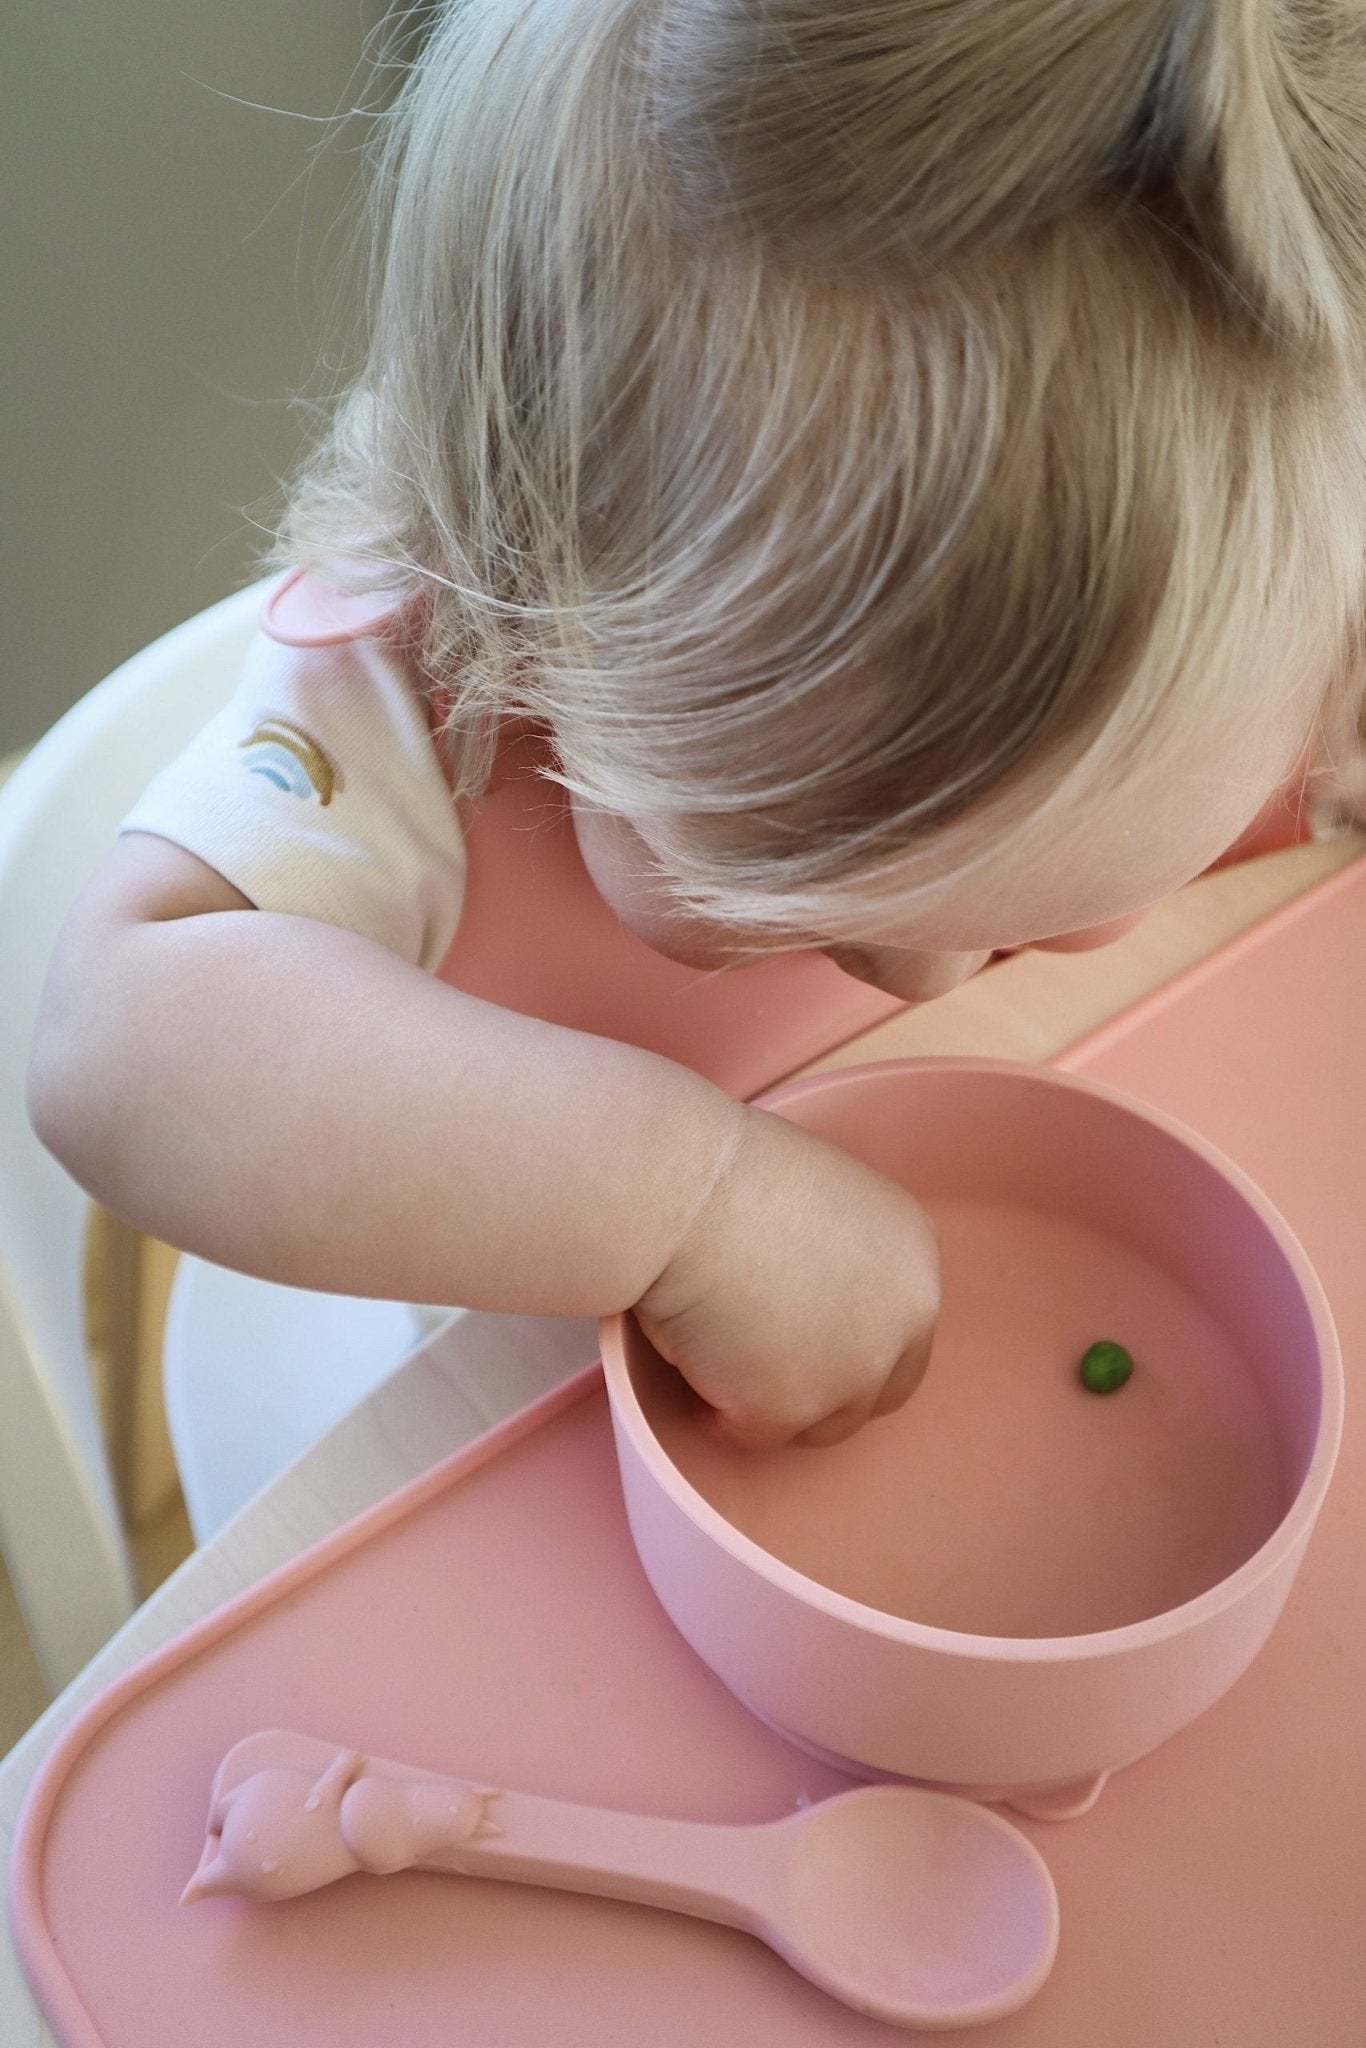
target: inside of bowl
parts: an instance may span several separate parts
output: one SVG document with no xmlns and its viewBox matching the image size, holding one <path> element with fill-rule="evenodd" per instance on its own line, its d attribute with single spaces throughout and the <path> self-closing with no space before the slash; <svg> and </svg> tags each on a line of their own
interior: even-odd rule
<svg viewBox="0 0 1366 2048">
<path fill-rule="evenodd" d="M 929 1375 L 910 1404 L 831 1450 L 732 1451 L 705 1427 L 705 1411 L 634 1327 L 630 1336 L 632 1377 L 649 1425 L 673 1464 L 733 1526 L 803 1574 L 878 1610 L 955 1631 L 1019 1638 L 1077 1635 L 1123 1626 L 1183 1604 L 1228 1577 L 1272 1535 L 1304 1477 L 1318 1415 L 1318 1365 L 1313 1327 L 1292 1269 L 1267 1220 L 1202 1156 L 1102 1097 L 1055 1086 L 1022 1103 L 1020 1083 L 993 1091 L 977 1073 L 970 1088 L 895 1087 L 879 1101 L 831 1092 L 795 1107 L 809 1121 L 913 1188 L 934 1215 L 943 1248 L 944 1309 Z M 1090 1393 L 1077 1376 L 1082 1353 L 1100 1338 L 1123 1343 L 1136 1361 L 1131 1380 L 1112 1394 Z"/>
</svg>

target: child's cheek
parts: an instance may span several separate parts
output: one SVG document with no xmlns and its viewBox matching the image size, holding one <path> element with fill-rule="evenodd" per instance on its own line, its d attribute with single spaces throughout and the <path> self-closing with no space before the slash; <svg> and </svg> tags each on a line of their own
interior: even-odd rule
<svg viewBox="0 0 1366 2048">
<path fill-rule="evenodd" d="M 1144 909 L 1098 925 L 1035 942 L 1032 949 L 1063 953 L 1081 952 L 1103 946 L 1121 937 L 1141 922 L 1148 912 Z"/>
</svg>

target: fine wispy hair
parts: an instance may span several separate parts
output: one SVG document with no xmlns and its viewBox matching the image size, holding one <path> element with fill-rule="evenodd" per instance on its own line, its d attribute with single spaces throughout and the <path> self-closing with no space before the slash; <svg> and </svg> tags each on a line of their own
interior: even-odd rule
<svg viewBox="0 0 1366 2048">
<path fill-rule="evenodd" d="M 682 906 L 773 935 L 873 931 L 887 900 L 987 857 L 1009 834 L 1048 832 L 1038 764 L 1055 764 L 1052 788 L 1095 792 L 1176 762 L 1195 734 L 1239 736 L 1307 701 L 1337 730 L 1359 686 L 1366 571 L 1366 26 L 1351 0 L 462 0 L 432 9 L 420 51 L 384 127 L 373 174 L 374 269 L 369 357 L 297 481 L 276 556 L 413 595 L 423 662 L 449 693 L 448 745 L 460 793 L 478 793 L 509 714 L 547 728 L 557 776 L 585 803 L 634 820 Z"/>
</svg>

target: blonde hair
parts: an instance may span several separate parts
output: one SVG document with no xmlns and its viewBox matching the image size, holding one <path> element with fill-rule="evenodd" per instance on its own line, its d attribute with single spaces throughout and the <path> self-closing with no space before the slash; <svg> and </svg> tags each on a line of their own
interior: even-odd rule
<svg viewBox="0 0 1366 2048">
<path fill-rule="evenodd" d="M 452 691 L 449 741 L 460 791 L 482 788 L 503 717 L 528 715 L 552 734 L 556 776 L 585 802 L 636 823 L 682 905 L 774 935 L 865 930 L 890 890 L 980 858 L 984 799 L 1005 826 L 1023 769 L 1055 758 L 1060 785 L 1102 788 L 1217 724 L 1232 735 L 1299 695 L 1347 688 L 1366 614 L 1366 41 L 1357 7 L 1325 0 L 468 0 L 442 8 L 383 135 L 375 183 L 378 252 L 369 363 L 296 486 L 278 558 L 365 563 L 358 580 L 423 592 L 423 659 Z"/>
</svg>

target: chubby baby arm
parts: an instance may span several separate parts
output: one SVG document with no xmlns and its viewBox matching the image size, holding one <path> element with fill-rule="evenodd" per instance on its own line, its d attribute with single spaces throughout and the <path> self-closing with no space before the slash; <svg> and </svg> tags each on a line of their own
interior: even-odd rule
<svg viewBox="0 0 1366 2048">
<path fill-rule="evenodd" d="M 515 1015 L 449 988 L 369 939 L 308 919 L 257 910 L 213 869 L 169 842 L 135 831 L 121 839 L 71 915 L 51 966 L 30 1069 L 30 1111 L 40 1138 L 98 1200 L 164 1240 L 261 1276 L 318 1289 L 527 1312 L 594 1315 L 637 1304 L 655 1342 L 744 1442 L 840 1436 L 909 1392 L 924 1362 L 937 1296 L 932 1236 L 919 1209 L 892 1184 L 782 1121 L 743 1107 L 687 1069 L 643 1051 Z"/>
<path fill-rule="evenodd" d="M 223 1263 L 300 1286 L 533 1312 L 592 1314 L 648 1286 L 697 1207 L 727 1141 L 733 1107 L 697 1077 L 652 1056 L 506 1012 L 450 989 L 374 941 L 316 920 L 258 910 L 194 855 L 151 835 L 128 833 L 118 843 L 61 935 L 40 1012 L 30 1075 L 30 1109 L 39 1136 L 96 1198 L 154 1234 Z"/>
</svg>

